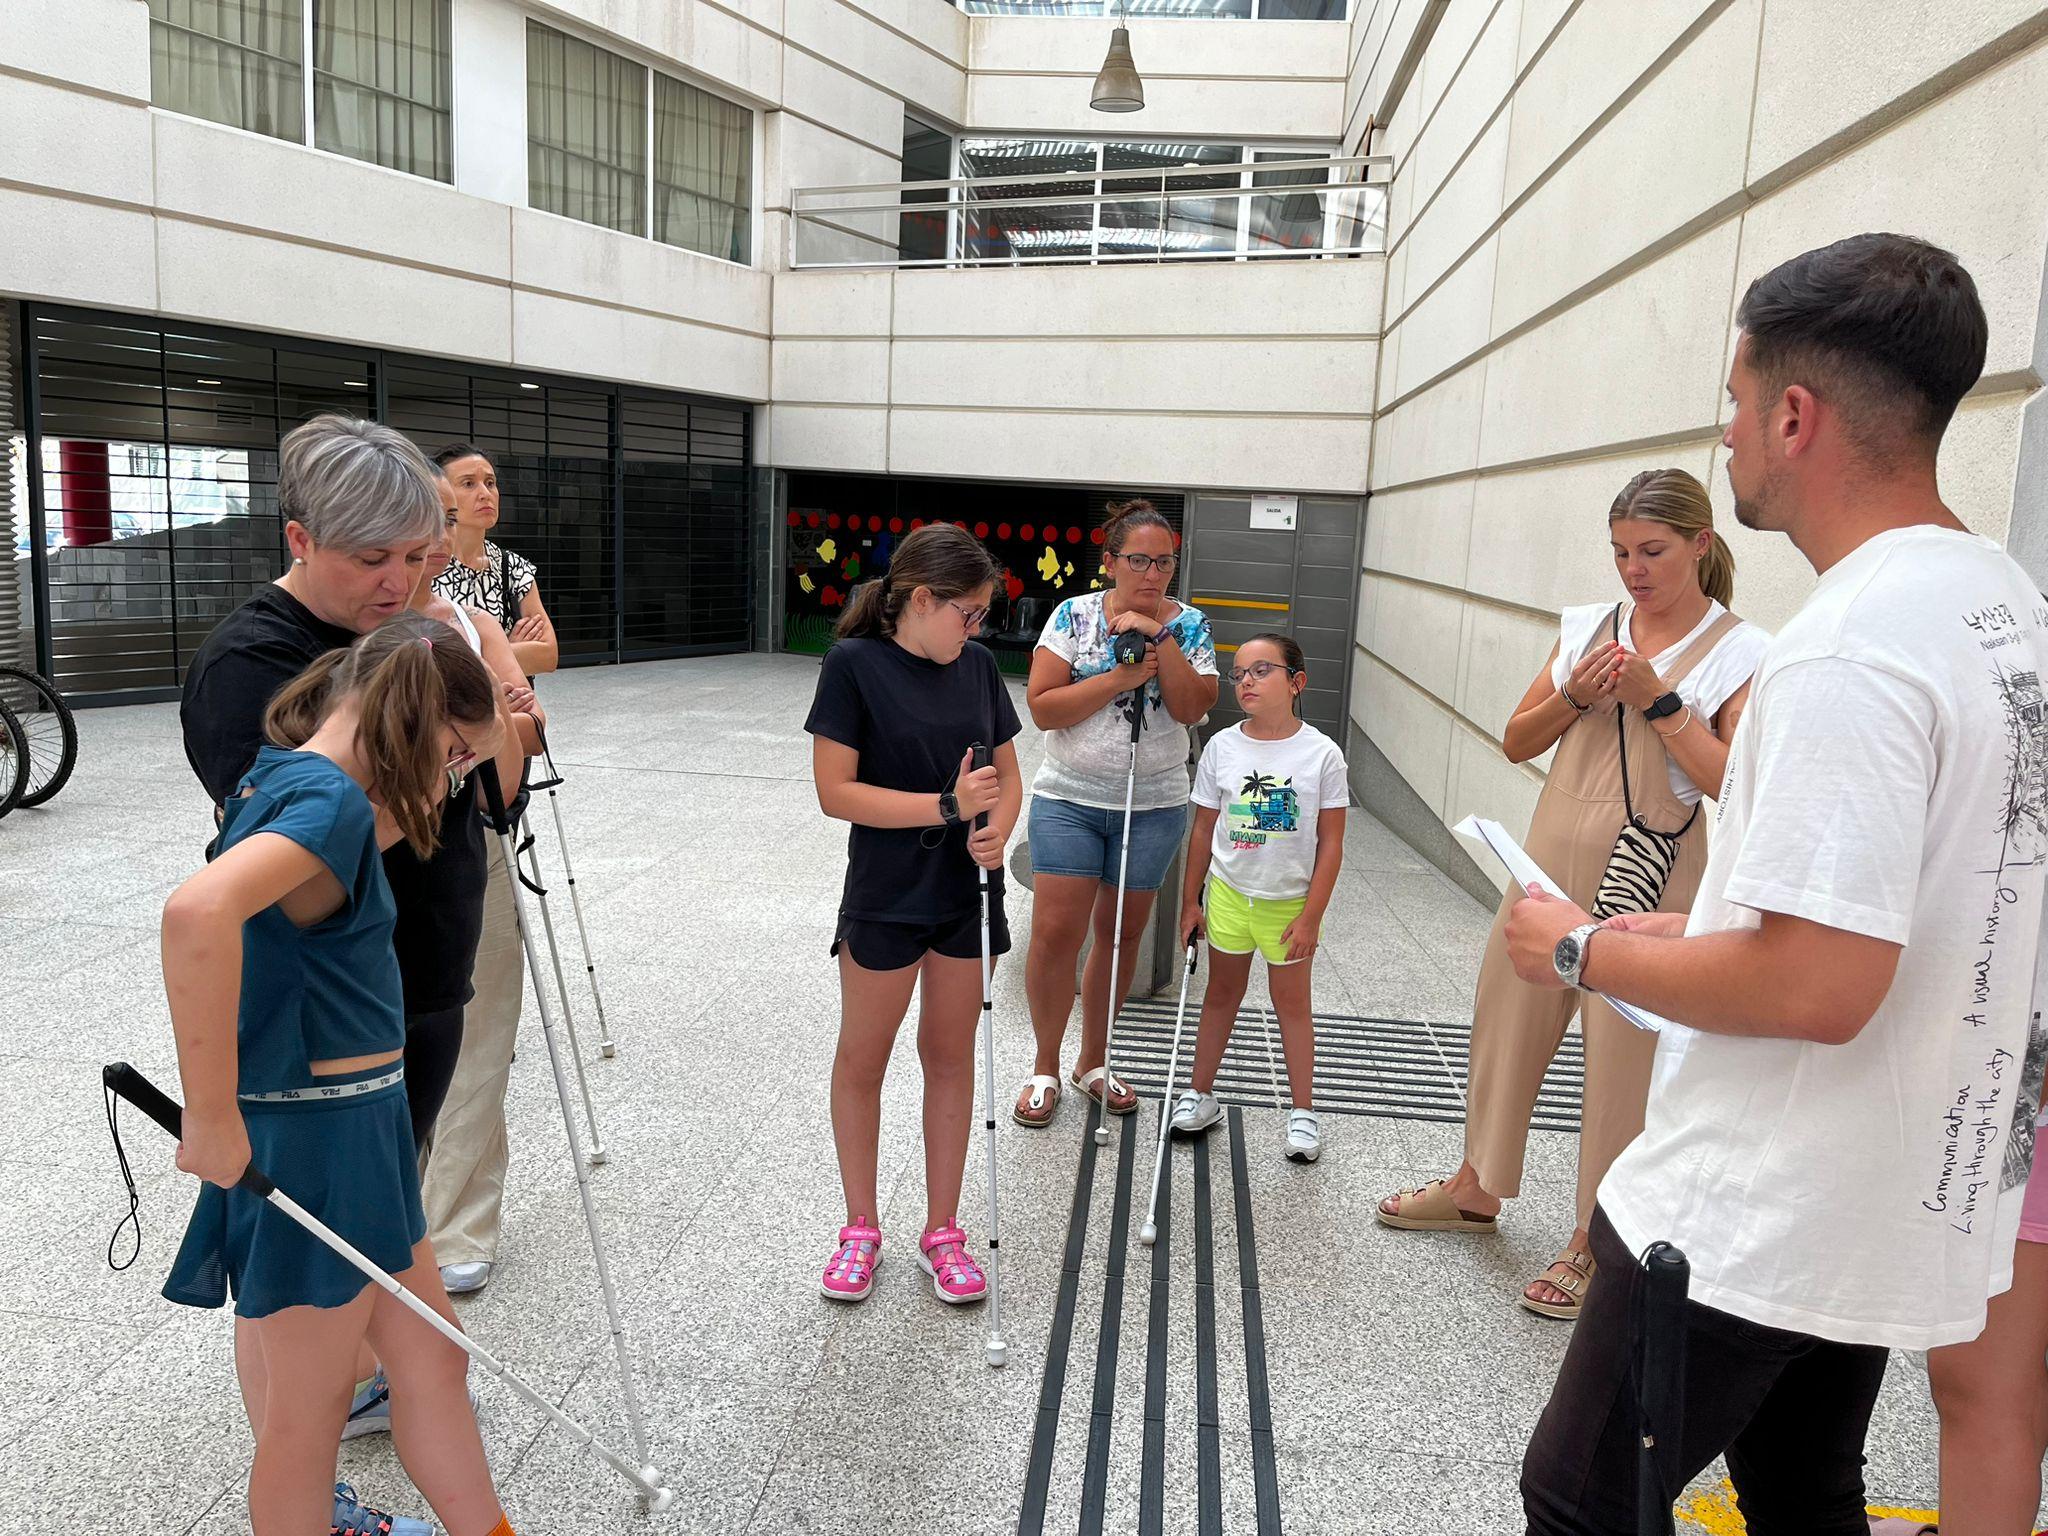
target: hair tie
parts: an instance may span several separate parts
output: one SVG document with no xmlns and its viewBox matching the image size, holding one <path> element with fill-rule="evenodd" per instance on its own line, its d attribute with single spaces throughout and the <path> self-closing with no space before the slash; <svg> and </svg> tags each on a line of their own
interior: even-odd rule
<svg viewBox="0 0 2048 1536">
<path fill-rule="evenodd" d="M 432 637 L 423 635 L 419 637 L 419 643 L 431 651 L 433 647 L 433 642 Z"/>
</svg>

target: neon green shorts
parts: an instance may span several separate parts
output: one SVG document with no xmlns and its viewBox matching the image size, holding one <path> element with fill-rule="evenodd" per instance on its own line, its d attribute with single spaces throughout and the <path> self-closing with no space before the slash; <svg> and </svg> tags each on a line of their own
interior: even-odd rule
<svg viewBox="0 0 2048 1536">
<path fill-rule="evenodd" d="M 1212 873 L 1208 881 L 1206 901 L 1206 927 L 1210 946 L 1221 954 L 1250 955 L 1255 948 L 1273 966 L 1299 963 L 1291 960 L 1283 936 L 1288 926 L 1305 910 L 1306 897 L 1282 900 L 1248 897 Z"/>
</svg>

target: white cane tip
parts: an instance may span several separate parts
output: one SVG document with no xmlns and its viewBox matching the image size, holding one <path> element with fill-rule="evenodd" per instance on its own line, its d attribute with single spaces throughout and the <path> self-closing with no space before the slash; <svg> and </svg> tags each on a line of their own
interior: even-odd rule
<svg viewBox="0 0 2048 1536">
<path fill-rule="evenodd" d="M 1109 1136 L 1106 1128 L 1099 1127 L 1093 1132 L 1095 1143 L 1099 1146 L 1104 1146 L 1108 1144 Z"/>
<path fill-rule="evenodd" d="M 986 1350 L 988 1362 L 991 1367 L 1000 1368 L 1007 1364 L 1007 1344 L 1000 1342 L 990 1342 Z"/>
<path fill-rule="evenodd" d="M 613 1059 L 616 1054 L 615 1048 L 611 1043 L 607 1042 L 601 1046 L 601 1054 L 604 1059 Z"/>
<path fill-rule="evenodd" d="M 1151 1222 L 1146 1222 L 1141 1229 L 1140 1236 L 1140 1243 L 1148 1247 L 1155 1244 L 1157 1233 L 1155 1224 Z"/>
<path fill-rule="evenodd" d="M 651 1514 L 663 1514 L 673 1506 L 676 1496 L 672 1489 L 664 1487 L 650 1497 L 647 1511 Z"/>
<path fill-rule="evenodd" d="M 608 1159 L 608 1155 L 602 1147 L 592 1147 L 588 1160 L 592 1166 L 599 1166 L 605 1164 Z"/>
</svg>

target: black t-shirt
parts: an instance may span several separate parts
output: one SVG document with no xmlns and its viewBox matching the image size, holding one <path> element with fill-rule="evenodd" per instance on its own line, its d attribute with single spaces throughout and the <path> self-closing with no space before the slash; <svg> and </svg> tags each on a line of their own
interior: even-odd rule
<svg viewBox="0 0 2048 1536">
<path fill-rule="evenodd" d="M 1019 734 L 1019 719 L 990 650 L 971 642 L 953 664 L 937 664 L 887 639 L 847 639 L 826 654 L 806 730 L 857 750 L 860 783 L 911 793 L 936 794 L 952 789 L 967 747 L 978 741 L 993 750 Z M 979 906 L 978 868 L 967 852 L 967 826 L 885 829 L 854 824 L 849 835 L 849 861 L 840 910 L 846 916 L 902 922 L 945 922 L 973 913 Z M 1002 874 L 990 874 L 990 890 L 1001 892 Z"/>
<path fill-rule="evenodd" d="M 264 742 L 263 715 L 274 694 L 327 651 L 352 644 L 356 635 L 322 620 L 280 586 L 267 584 L 213 628 L 187 669 L 179 713 L 188 761 L 216 808 L 235 794 Z M 481 935 L 486 870 L 484 837 L 472 776 L 444 808 L 437 853 L 421 862 L 402 841 L 383 856 L 397 911 L 394 942 L 409 1016 L 461 1006 L 471 996 L 470 976 Z"/>
</svg>

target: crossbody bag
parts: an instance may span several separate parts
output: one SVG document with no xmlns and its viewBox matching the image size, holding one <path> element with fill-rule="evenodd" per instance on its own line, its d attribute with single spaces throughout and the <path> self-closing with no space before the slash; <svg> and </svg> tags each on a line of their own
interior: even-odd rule
<svg viewBox="0 0 2048 1536">
<path fill-rule="evenodd" d="M 1617 699 L 1615 712 L 1625 819 L 1609 857 L 1589 915 L 1601 921 L 1625 913 L 1650 913 L 1659 907 L 1678 861 L 1681 839 L 1697 819 L 1701 808 L 1696 802 L 1686 821 L 1675 833 L 1663 833 L 1651 827 L 1634 811 L 1630 789 L 1624 707 Z M 1618 603 L 1611 620 L 1614 640 L 1620 644 L 1619 621 L 1622 607 Z"/>
</svg>

